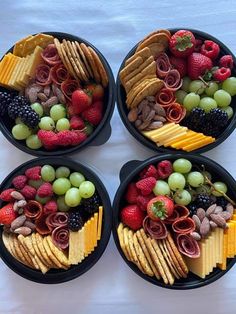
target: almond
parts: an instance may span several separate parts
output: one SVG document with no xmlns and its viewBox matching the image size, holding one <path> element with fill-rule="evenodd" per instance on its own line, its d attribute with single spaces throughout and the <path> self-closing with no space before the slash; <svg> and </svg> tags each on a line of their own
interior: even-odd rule
<svg viewBox="0 0 236 314">
<path fill-rule="evenodd" d="M 210 225 L 211 229 L 213 229 L 217 228 L 217 224 L 215 222 L 211 221 L 210 220 Z"/>
<path fill-rule="evenodd" d="M 200 232 L 201 236 L 206 237 L 210 231 L 210 223 L 208 218 L 206 217 L 205 216 L 201 223 L 200 230 Z"/>
<path fill-rule="evenodd" d="M 20 227 L 14 230 L 14 233 L 21 234 L 21 235 L 26 236 L 30 234 L 31 234 L 32 230 L 30 228 L 23 226 L 21 227 Z"/>
<path fill-rule="evenodd" d="M 202 208 L 198 208 L 197 211 L 197 215 L 199 218 L 201 222 L 202 222 L 206 215 L 206 213 L 204 209 Z"/>
<path fill-rule="evenodd" d="M 207 209 L 206 213 L 206 217 L 209 217 L 213 212 L 214 214 L 215 209 L 217 206 L 218 205 L 214 204 L 212 205 Z"/>
<path fill-rule="evenodd" d="M 22 215 L 18 217 L 13 221 L 12 221 L 11 225 L 11 229 L 14 230 L 22 226 L 24 225 L 22 224 L 24 224 L 26 220 L 26 216 L 24 215 Z"/>
<path fill-rule="evenodd" d="M 192 218 L 194 220 L 196 227 L 197 230 L 200 230 L 201 222 L 198 216 L 197 215 L 193 215 Z"/>
<path fill-rule="evenodd" d="M 222 212 L 223 210 L 224 209 L 220 206 L 216 206 L 214 213 L 214 214 L 218 214 Z"/>
<path fill-rule="evenodd" d="M 35 230 L 36 226 L 35 224 L 28 220 L 27 219 L 24 223 L 24 227 L 25 226 L 31 229 L 31 230 Z"/>
<path fill-rule="evenodd" d="M 232 216 L 228 211 L 224 211 L 218 214 L 225 219 L 225 221 L 229 220 Z"/>
<path fill-rule="evenodd" d="M 16 200 L 20 201 L 21 200 L 25 200 L 25 198 L 21 193 L 17 191 L 13 191 L 13 193 L 12 191 L 10 195 Z"/>
<path fill-rule="evenodd" d="M 197 241 L 200 241 L 201 239 L 201 235 L 199 233 L 195 232 L 191 232 L 190 235 L 190 236 Z"/>
<path fill-rule="evenodd" d="M 225 219 L 218 214 L 211 214 L 210 217 L 212 220 L 212 221 L 216 223 L 218 227 L 225 228 L 226 228 L 227 225 Z"/>
<path fill-rule="evenodd" d="M 135 122 L 137 120 L 138 116 L 137 108 L 133 108 L 132 111 L 131 109 L 128 115 L 128 120 L 131 122 Z"/>
<path fill-rule="evenodd" d="M 27 204 L 26 200 L 21 200 L 17 202 L 18 209 L 19 208 L 23 207 Z"/>
<path fill-rule="evenodd" d="M 231 215 L 232 216 L 234 212 L 234 208 L 232 204 L 230 203 L 228 203 L 226 207 L 226 211 L 230 213 Z"/>
</svg>

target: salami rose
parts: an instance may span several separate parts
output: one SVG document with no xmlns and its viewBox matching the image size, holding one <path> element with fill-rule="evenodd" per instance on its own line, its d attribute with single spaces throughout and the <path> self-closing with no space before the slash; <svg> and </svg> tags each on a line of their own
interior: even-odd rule
<svg viewBox="0 0 236 314">
<path fill-rule="evenodd" d="M 42 215 L 39 219 L 36 219 L 35 223 L 36 227 L 36 231 L 40 234 L 42 235 L 46 235 L 51 233 L 51 231 L 48 227 L 46 223 L 46 215 Z"/>
<path fill-rule="evenodd" d="M 62 62 L 61 61 L 61 60 L 58 53 L 56 46 L 53 44 L 49 44 L 43 51 L 41 55 L 45 62 L 48 64 L 52 66 L 57 64 Z"/>
<path fill-rule="evenodd" d="M 183 217 L 178 219 L 173 222 L 172 227 L 173 231 L 179 234 L 188 234 L 194 231 L 195 229 L 195 225 L 194 220 L 189 217 Z"/>
<path fill-rule="evenodd" d="M 181 217 L 188 217 L 189 213 L 189 212 L 188 208 L 182 205 L 180 205 L 176 204 L 174 208 L 174 211 L 175 209 L 178 213 L 180 218 Z"/>
<path fill-rule="evenodd" d="M 159 78 L 163 78 L 166 77 L 166 76 L 171 69 L 171 66 L 168 55 L 164 53 L 161 53 L 156 59 L 156 69 L 157 75 Z"/>
<path fill-rule="evenodd" d="M 176 100 L 174 93 L 170 90 L 166 88 L 163 88 L 157 93 L 156 98 L 156 102 L 160 104 L 161 104 L 161 106 L 165 108 L 169 107 L 170 104 L 175 102 Z"/>
<path fill-rule="evenodd" d="M 163 223 L 167 224 L 171 224 L 179 218 L 179 213 L 178 211 L 174 209 L 173 214 L 169 217 L 164 220 L 163 219 Z"/>
<path fill-rule="evenodd" d="M 63 82 L 61 85 L 61 89 L 66 98 L 70 101 L 71 101 L 72 94 L 74 91 L 80 87 L 78 81 L 71 79 L 66 79 L 68 80 L 64 81 Z"/>
<path fill-rule="evenodd" d="M 197 241 L 194 239 L 189 235 L 187 235 L 179 234 L 177 237 L 177 246 L 179 251 L 183 254 L 191 258 L 196 258 L 200 257 L 200 249 Z"/>
<path fill-rule="evenodd" d="M 175 69 L 171 69 L 167 74 L 164 79 L 164 83 L 166 88 L 172 91 L 177 91 L 182 85 L 182 80 L 180 76 L 180 73 Z"/>
<path fill-rule="evenodd" d="M 64 81 L 66 81 L 69 77 L 69 73 L 63 64 L 60 63 L 53 66 L 50 71 L 50 74 L 52 81 L 58 85 L 59 85 Z"/>
<path fill-rule="evenodd" d="M 173 103 L 169 105 L 166 112 L 166 117 L 169 122 L 179 123 L 185 116 L 186 114 L 186 109 L 184 107 L 177 103 Z"/>
<path fill-rule="evenodd" d="M 52 240 L 55 245 L 61 249 L 66 249 L 69 245 L 69 231 L 66 227 L 62 226 L 55 228 L 52 232 Z"/>
<path fill-rule="evenodd" d="M 41 64 L 37 66 L 35 74 L 36 84 L 42 85 L 43 86 L 48 85 L 52 82 L 50 74 L 50 67 L 48 65 L 44 64 Z"/>
<path fill-rule="evenodd" d="M 46 219 L 46 223 L 49 229 L 52 230 L 57 227 L 62 226 L 66 226 L 68 222 L 68 215 L 66 213 L 60 212 L 55 212 L 48 215 L 48 217 Z"/>
<path fill-rule="evenodd" d="M 167 230 L 165 225 L 161 220 L 157 221 L 155 221 L 151 220 L 148 216 L 144 219 L 143 223 L 143 227 L 145 231 L 145 232 L 149 234 L 151 238 L 156 239 L 163 239 L 167 237 Z"/>
<path fill-rule="evenodd" d="M 43 212 L 43 208 L 41 204 L 41 203 L 38 202 L 34 200 L 31 200 L 27 202 L 27 204 L 24 208 L 24 213 L 27 218 L 36 219 L 37 219 L 41 216 Z"/>
</svg>

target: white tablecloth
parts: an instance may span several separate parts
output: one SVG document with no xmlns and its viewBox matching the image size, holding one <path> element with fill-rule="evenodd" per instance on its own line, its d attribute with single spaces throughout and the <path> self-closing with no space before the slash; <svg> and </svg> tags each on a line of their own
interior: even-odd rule
<svg viewBox="0 0 236 314">
<path fill-rule="evenodd" d="M 28 34 L 43 31 L 60 31 L 78 35 L 94 44 L 106 57 L 112 68 L 115 76 L 122 60 L 133 45 L 148 33 L 158 28 L 179 27 L 186 27 L 198 29 L 208 32 L 223 41 L 236 54 L 236 14 L 235 1 L 231 0 L 222 1 L 200 0 L 195 2 L 187 0 L 175 1 L 168 0 L 156 1 L 127 0 L 107 1 L 79 1 L 75 0 L 65 1 L 28 0 L 14 1 L 1 0 L 0 7 L 0 56 L 15 42 Z M 105 253 L 96 265 L 88 272 L 79 278 L 67 283 L 51 286 L 42 285 L 30 282 L 20 277 L 13 272 L 0 260 L 0 313 L 59 313 L 146 313 L 151 312 L 181 314 L 188 311 L 192 314 L 206 313 L 223 314 L 236 313 L 236 265 L 231 271 L 218 281 L 204 288 L 187 291 L 172 291 L 154 286 L 141 279 L 126 266 L 115 247 L 113 239 L 111 239 Z M 108 189 L 112 200 L 119 183 L 118 175 L 121 167 L 127 160 L 136 159 L 144 159 L 154 154 L 136 142 L 123 126 L 116 109 L 111 122 L 113 132 L 111 138 L 105 145 L 87 149 L 81 153 L 73 155 L 73 159 L 84 162 L 95 168 Z M 0 134 L 0 179 L 4 178 L 14 168 L 32 157 L 16 149 Z M 223 144 L 205 155 L 217 161 L 236 177 L 235 153 L 236 133 L 234 132 Z"/>
</svg>

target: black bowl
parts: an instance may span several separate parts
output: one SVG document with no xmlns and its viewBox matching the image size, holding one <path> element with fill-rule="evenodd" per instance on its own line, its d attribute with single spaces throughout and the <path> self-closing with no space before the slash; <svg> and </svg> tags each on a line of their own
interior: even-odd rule
<svg viewBox="0 0 236 314">
<path fill-rule="evenodd" d="M 50 270 L 47 274 L 42 274 L 39 270 L 34 270 L 18 262 L 7 250 L 2 239 L 3 226 L 0 227 L 0 255 L 2 259 L 14 272 L 27 279 L 35 282 L 47 284 L 54 284 L 68 281 L 80 276 L 87 271 L 99 260 L 106 248 L 110 237 L 112 225 L 112 218 L 110 198 L 103 184 L 97 175 L 93 171 L 82 164 L 75 162 L 68 158 L 52 157 L 54 158 L 46 157 L 41 157 L 29 161 L 21 165 L 11 172 L 4 180 L 0 186 L 0 191 L 1 191 L 10 187 L 12 179 L 16 176 L 24 173 L 27 168 L 40 165 L 50 164 L 54 166 L 68 166 L 71 170 L 82 172 L 86 178 L 94 183 L 97 191 L 102 201 L 104 211 L 103 218 L 101 240 L 99 240 L 98 245 L 92 254 L 91 254 L 81 263 L 71 267 L 67 270 Z M 0 205 L 2 207 L 2 202 L 1 200 Z"/>
<path fill-rule="evenodd" d="M 117 105 L 120 116 L 124 124 L 133 137 L 142 144 L 150 149 L 158 152 L 167 153 L 175 153 L 179 151 L 171 148 L 165 148 L 159 147 L 153 142 L 149 140 L 138 131 L 134 125 L 134 124 L 129 121 L 127 115 L 128 115 L 128 111 L 125 100 L 126 100 L 126 93 L 124 88 L 121 83 L 119 76 L 119 72 L 123 69 L 126 60 L 133 55 L 138 45 L 138 44 L 131 49 L 124 59 L 122 63 L 118 72 L 116 83 L 117 97 Z M 235 106 L 236 102 L 236 95 L 232 99 L 231 105 L 233 108 L 234 113 L 232 118 L 230 122 L 223 132 L 216 140 L 216 141 L 203 147 L 193 151 L 193 153 L 202 153 L 208 151 L 217 146 L 221 143 L 232 133 L 236 126 L 236 110 Z M 232 71 L 232 75 L 235 76 L 236 74 L 236 59 L 231 51 L 220 41 L 214 37 L 204 32 L 198 30 L 192 29 L 186 29 L 192 32 L 198 38 L 204 40 L 211 40 L 215 42 L 220 46 L 221 50 L 221 55 L 232 54 L 234 62 L 234 67 Z M 171 33 L 174 33 L 180 29 L 169 29 Z"/>
<path fill-rule="evenodd" d="M 109 81 L 108 85 L 105 90 L 105 108 L 104 115 L 102 120 L 91 135 L 83 142 L 80 145 L 68 148 L 62 148 L 52 151 L 48 151 L 43 148 L 36 150 L 31 149 L 26 146 L 25 140 L 21 141 L 14 139 L 11 133 L 11 130 L 14 125 L 14 121 L 12 120 L 6 115 L 4 117 L 0 117 L 0 129 L 5 137 L 15 146 L 26 153 L 37 156 L 59 156 L 76 152 L 80 151 L 86 147 L 91 146 L 99 146 L 107 142 L 110 137 L 111 133 L 110 119 L 111 119 L 114 108 L 115 102 L 115 83 L 113 74 L 111 69 L 107 61 L 100 51 L 89 42 L 79 37 L 70 34 L 59 32 L 41 32 L 43 33 L 51 35 L 58 38 L 59 40 L 66 39 L 68 40 L 82 42 L 90 46 L 95 50 L 99 57 L 105 69 L 108 76 Z M 12 46 L 7 52 L 13 52 L 13 47 Z M 4 88 L 0 87 L 0 91 L 6 90 Z"/>
<path fill-rule="evenodd" d="M 140 171 L 147 166 L 151 164 L 156 164 L 162 160 L 168 160 L 173 161 L 178 158 L 188 158 L 193 164 L 205 165 L 206 169 L 212 174 L 216 180 L 223 181 L 228 185 L 228 195 L 234 199 L 236 199 L 236 183 L 232 176 L 222 167 L 211 159 L 201 156 L 190 154 L 186 157 L 186 154 L 176 153 L 178 154 L 165 154 L 152 157 L 144 161 L 133 160 L 127 163 L 121 168 L 120 175 L 120 185 L 116 193 L 113 204 L 113 236 L 118 250 L 125 261 L 132 270 L 139 276 L 155 285 L 165 288 L 181 290 L 198 288 L 209 284 L 215 281 L 224 275 L 236 262 L 236 258 L 227 260 L 227 269 L 223 271 L 217 268 L 204 279 L 202 279 L 191 273 L 189 273 L 187 279 L 176 280 L 173 285 L 167 285 L 155 278 L 147 276 L 140 271 L 135 264 L 127 260 L 120 246 L 117 232 L 117 228 L 120 222 L 119 214 L 121 209 L 125 205 L 124 194 L 129 183 L 133 181 Z"/>
</svg>

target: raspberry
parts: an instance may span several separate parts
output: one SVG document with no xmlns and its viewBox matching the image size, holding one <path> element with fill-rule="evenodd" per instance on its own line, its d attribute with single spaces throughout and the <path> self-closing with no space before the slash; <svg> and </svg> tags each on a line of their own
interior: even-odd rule
<svg viewBox="0 0 236 314">
<path fill-rule="evenodd" d="M 84 141 L 87 137 L 88 136 L 84 133 L 79 131 L 75 131 L 65 130 L 64 131 L 60 131 L 58 134 L 58 139 L 61 146 L 67 146 L 72 145 L 74 146 L 79 144 Z"/>
<path fill-rule="evenodd" d="M 21 194 L 27 199 L 30 200 L 34 200 L 36 195 L 36 189 L 28 185 L 25 185 L 23 189 L 20 190 Z"/>
<path fill-rule="evenodd" d="M 1 192 L 0 197 L 1 200 L 4 201 L 9 202 L 14 201 L 14 199 L 11 195 L 12 192 L 15 191 L 14 189 L 10 188 L 8 189 L 7 189 Z"/>
<path fill-rule="evenodd" d="M 25 175 L 18 175 L 20 176 L 16 176 L 12 181 L 12 183 L 15 188 L 21 190 L 19 189 L 23 189 L 23 188 L 26 184 L 28 179 L 27 178 Z"/>
<path fill-rule="evenodd" d="M 152 191 L 155 186 L 156 182 L 156 179 L 153 177 L 149 177 L 144 179 L 139 180 L 136 184 L 136 187 L 140 190 L 142 195 L 146 196 L 150 194 L 151 194 Z"/>
<path fill-rule="evenodd" d="M 75 129 L 79 130 L 84 128 L 85 126 L 84 121 L 78 116 L 72 116 L 70 120 L 70 127 L 71 129 Z"/>
<path fill-rule="evenodd" d="M 49 197 L 53 195 L 53 191 L 52 186 L 50 183 L 46 182 L 47 183 L 43 183 L 39 188 L 37 191 L 37 194 L 40 198 Z"/>
<path fill-rule="evenodd" d="M 39 130 L 37 134 L 44 147 L 48 149 L 55 149 L 58 145 L 59 144 L 58 135 L 52 131 L 40 130 Z"/>
<path fill-rule="evenodd" d="M 87 139 L 87 135 L 84 132 L 77 130 L 78 131 L 74 130 L 76 131 L 71 131 L 71 145 L 74 146 L 78 145 L 83 142 L 83 141 Z"/>
<path fill-rule="evenodd" d="M 225 55 L 221 57 L 219 61 L 219 66 L 221 67 L 228 68 L 232 69 L 233 67 L 233 59 L 232 55 Z"/>
<path fill-rule="evenodd" d="M 138 190 L 135 184 L 136 183 L 130 183 L 127 188 L 127 191 L 125 197 L 126 201 L 130 204 L 136 204 L 136 200 L 139 194 Z"/>
<path fill-rule="evenodd" d="M 136 204 L 140 207 L 141 210 L 146 211 L 147 209 L 147 205 L 151 199 L 155 197 L 155 196 L 153 193 L 147 196 L 139 195 L 138 196 L 136 200 Z"/>
<path fill-rule="evenodd" d="M 52 200 L 49 201 L 45 204 L 43 210 L 45 215 L 46 213 L 47 215 L 53 212 L 56 212 L 58 208 L 57 203 L 56 201 Z"/>
<path fill-rule="evenodd" d="M 163 179 L 167 178 L 173 171 L 172 163 L 171 162 L 167 160 L 162 160 L 164 161 L 159 162 L 157 166 L 157 171 L 160 178 Z"/>
<path fill-rule="evenodd" d="M 157 179 L 158 179 L 159 176 L 158 175 L 157 168 L 156 170 L 155 166 L 151 165 L 147 167 L 142 170 L 140 174 L 140 178 L 143 179 L 149 177 L 153 177 Z"/>
<path fill-rule="evenodd" d="M 218 44 L 210 40 L 205 40 L 202 46 L 201 45 L 201 50 L 200 52 L 204 55 L 208 57 L 213 60 L 217 58 L 219 54 L 220 50 L 220 48 Z"/>
<path fill-rule="evenodd" d="M 28 179 L 33 180 L 40 180 L 41 178 L 41 166 L 36 166 L 31 168 L 30 168 L 25 171 L 25 174 Z"/>
<path fill-rule="evenodd" d="M 230 77 L 231 73 L 231 72 L 230 68 L 228 68 L 222 67 L 218 69 L 214 72 L 213 77 L 216 80 L 220 82 L 224 81 L 225 80 Z"/>
</svg>

